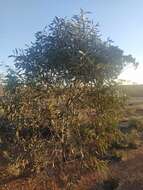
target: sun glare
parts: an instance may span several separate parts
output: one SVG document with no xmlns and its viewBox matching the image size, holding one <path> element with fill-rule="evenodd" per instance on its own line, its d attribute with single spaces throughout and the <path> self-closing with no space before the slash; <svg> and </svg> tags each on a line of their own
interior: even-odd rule
<svg viewBox="0 0 143 190">
<path fill-rule="evenodd" d="M 137 69 L 131 68 L 127 68 L 123 71 L 119 77 L 119 79 L 125 80 L 127 84 L 128 83 L 131 84 L 135 83 L 139 84 L 143 84 L 143 66 L 141 65 L 139 65 Z"/>
</svg>

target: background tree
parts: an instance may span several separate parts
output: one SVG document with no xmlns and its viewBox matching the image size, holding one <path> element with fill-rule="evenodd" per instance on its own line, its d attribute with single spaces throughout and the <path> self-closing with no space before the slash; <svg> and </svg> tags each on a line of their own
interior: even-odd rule
<svg viewBox="0 0 143 190">
<path fill-rule="evenodd" d="M 15 93 L 15 91 L 18 86 L 19 84 L 20 86 L 21 80 L 17 72 L 14 70 L 10 68 L 9 68 L 7 72 L 7 75 L 5 76 L 4 83 L 5 89 L 6 91 L 10 91 L 11 95 L 13 93 Z"/>
<path fill-rule="evenodd" d="M 103 41 L 99 32 L 98 28 L 98 24 L 95 24 L 85 16 L 88 14 L 82 10 L 81 10 L 80 14 L 73 16 L 70 20 L 65 18 L 60 18 L 56 17 L 50 25 L 48 29 L 35 33 L 36 40 L 29 47 L 24 50 L 16 51 L 14 56 L 15 60 L 15 65 L 18 70 L 24 73 L 27 81 L 38 82 L 46 84 L 49 83 L 61 82 L 66 84 L 76 79 L 85 82 L 101 81 L 102 83 L 108 80 L 117 78 L 125 66 L 130 63 L 137 64 L 134 58 L 130 55 L 124 55 L 123 51 L 118 47 L 113 45 L 111 40 Z"/>
</svg>

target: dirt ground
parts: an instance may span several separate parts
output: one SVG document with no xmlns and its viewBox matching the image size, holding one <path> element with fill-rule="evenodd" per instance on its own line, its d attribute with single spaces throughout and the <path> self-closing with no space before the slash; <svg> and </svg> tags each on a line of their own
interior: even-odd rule
<svg viewBox="0 0 143 190">
<path fill-rule="evenodd" d="M 111 175 L 114 179 L 118 179 L 119 183 L 117 190 L 142 190 L 143 188 L 143 145 L 136 150 L 132 150 L 128 152 L 127 159 L 118 163 L 111 165 L 110 169 Z"/>
</svg>

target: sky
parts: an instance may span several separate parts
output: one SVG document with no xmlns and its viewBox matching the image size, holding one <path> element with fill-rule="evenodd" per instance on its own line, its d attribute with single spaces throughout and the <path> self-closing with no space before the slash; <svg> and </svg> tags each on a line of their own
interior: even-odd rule
<svg viewBox="0 0 143 190">
<path fill-rule="evenodd" d="M 0 60 L 3 64 L 12 66 L 13 62 L 8 56 L 12 54 L 12 51 L 16 48 L 24 48 L 26 44 L 30 44 L 31 41 L 34 41 L 34 34 L 38 31 L 42 30 L 45 26 L 49 25 L 52 20 L 55 16 L 66 17 L 70 17 L 75 14 L 79 14 L 80 8 L 93 13 L 90 16 L 95 22 L 100 24 L 100 30 L 103 37 L 105 40 L 109 36 L 114 42 L 114 44 L 119 46 L 127 54 L 132 54 L 137 60 L 140 64 L 137 71 L 130 67 L 126 68 L 124 72 L 121 74 L 120 78 L 134 82 L 143 83 L 143 23 L 143 10 L 142 12 L 143 4 L 143 0 L 0 0 Z M 2 67 L 0 71 L 3 71 Z"/>
</svg>

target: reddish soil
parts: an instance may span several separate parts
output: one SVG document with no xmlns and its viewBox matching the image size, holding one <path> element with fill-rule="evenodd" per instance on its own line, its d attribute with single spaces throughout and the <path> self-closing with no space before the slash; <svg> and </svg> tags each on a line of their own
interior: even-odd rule
<svg viewBox="0 0 143 190">
<path fill-rule="evenodd" d="M 118 178 L 119 180 L 119 188 L 118 186 L 117 190 L 142 190 L 143 188 L 143 146 L 142 146 L 136 150 L 132 150 L 128 152 L 128 155 L 127 160 L 123 161 L 122 161 L 119 163 L 113 164 L 110 168 L 111 176 L 113 176 L 113 178 Z"/>
<path fill-rule="evenodd" d="M 111 164 L 110 168 L 110 172 L 109 178 L 113 179 L 118 180 L 119 183 L 117 188 L 115 189 L 118 190 L 142 190 L 143 188 L 143 146 L 142 146 L 137 149 L 128 151 L 126 159 L 122 161 Z M 44 183 L 39 181 L 37 186 L 36 182 L 35 184 L 35 179 L 19 179 L 10 182 L 4 185 L 0 186 L 0 190 L 50 190 L 49 188 L 49 184 Z M 83 177 L 78 187 L 75 187 L 75 190 L 104 190 L 106 189 L 102 187 L 104 186 L 96 185 L 97 180 L 97 174 L 91 174 L 93 175 Z M 55 186 L 54 189 L 56 190 L 60 190 L 56 186 L 55 184 L 51 184 L 51 186 Z M 107 190 L 113 190 L 108 188 L 107 188 Z"/>
</svg>

